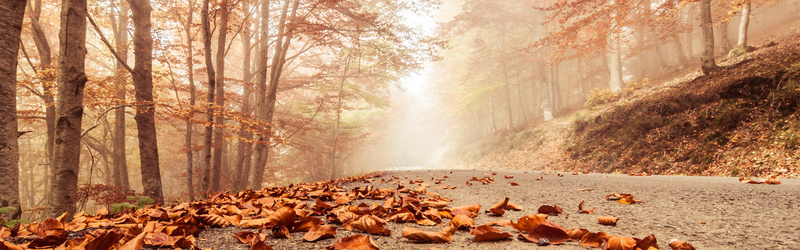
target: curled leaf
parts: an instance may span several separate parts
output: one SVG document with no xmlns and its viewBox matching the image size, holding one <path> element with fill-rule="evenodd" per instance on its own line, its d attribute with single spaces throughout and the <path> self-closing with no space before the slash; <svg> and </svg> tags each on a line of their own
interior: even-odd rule
<svg viewBox="0 0 800 250">
<path fill-rule="evenodd" d="M 423 231 L 412 227 L 404 226 L 402 233 L 402 237 L 414 242 L 428 243 L 433 242 L 448 243 L 451 241 L 456 229 L 455 227 L 449 226 L 441 231 L 437 232 L 433 232 Z"/>
<path fill-rule="evenodd" d="M 271 230 L 274 238 L 290 238 L 290 233 L 287 227 L 282 225 L 274 225 Z"/>
<path fill-rule="evenodd" d="M 524 232 L 533 232 L 534 229 L 541 224 L 547 223 L 547 215 L 543 214 L 530 214 L 532 215 L 527 215 L 520 218 L 516 223 L 512 221 L 511 226 L 519 231 Z"/>
<path fill-rule="evenodd" d="M 504 232 L 494 227 L 487 225 L 482 225 L 471 230 L 470 233 L 471 235 L 475 235 L 475 241 L 491 241 L 507 239 L 512 237 L 511 233 Z"/>
<path fill-rule="evenodd" d="M 580 240 L 585 234 L 589 232 L 587 229 L 579 228 L 574 228 L 576 229 L 571 229 L 566 231 L 570 239 L 575 240 Z"/>
<path fill-rule="evenodd" d="M 658 244 L 654 234 L 652 234 L 640 240 L 637 239 L 636 246 L 635 244 L 635 249 L 641 249 L 645 250 L 654 249 L 658 249 Z"/>
<path fill-rule="evenodd" d="M 365 215 L 356 220 L 351 222 L 345 225 L 345 229 L 353 228 L 358 229 L 365 232 L 373 234 L 384 235 L 391 235 L 391 230 L 384 228 L 384 222 L 379 218 L 375 216 L 371 215 Z"/>
<path fill-rule="evenodd" d="M 548 224 L 541 224 L 534 229 L 530 234 L 526 235 L 520 234 L 518 237 L 525 240 L 536 243 L 540 242 L 542 238 L 547 239 L 548 244 L 554 245 L 561 244 L 570 240 L 570 236 L 567 233 L 563 228 Z"/>
<path fill-rule="evenodd" d="M 317 225 L 313 227 L 304 235 L 303 240 L 312 242 L 323 239 L 331 238 L 335 237 L 336 227 L 331 225 Z"/>
<path fill-rule="evenodd" d="M 578 207 L 578 211 L 581 213 L 594 214 L 594 212 L 596 209 L 597 208 L 593 208 L 589 210 L 584 209 L 584 207 L 585 201 L 581 201 L 581 202 Z"/>
<path fill-rule="evenodd" d="M 615 236 L 608 239 L 608 245 L 610 250 L 634 250 L 635 244 L 636 246 L 636 241 L 634 238 L 621 236 Z"/>
<path fill-rule="evenodd" d="M 601 247 L 611 236 L 604 232 L 599 232 L 595 233 L 587 232 L 588 233 L 584 234 L 580 241 L 580 245 L 582 246 L 591 247 Z"/>
<path fill-rule="evenodd" d="M 677 239 L 673 239 L 669 241 L 669 246 L 674 250 L 695 250 L 695 247 L 694 247 L 690 244 L 686 242 L 681 241 Z"/>
<path fill-rule="evenodd" d="M 619 218 L 611 216 L 606 216 L 604 217 L 599 217 L 598 220 L 599 223 L 604 225 L 608 225 L 615 226 Z"/>
<path fill-rule="evenodd" d="M 355 235 L 344 238 L 334 243 L 333 249 L 336 250 L 342 249 L 355 250 L 379 250 L 380 248 L 375 245 L 371 238 L 365 235 L 359 235 Z"/>
<path fill-rule="evenodd" d="M 542 207 L 541 205 L 537 211 L 537 212 L 541 214 L 563 214 L 563 208 L 562 208 L 557 205 L 553 206 L 543 205 Z"/>
<path fill-rule="evenodd" d="M 508 197 L 505 197 L 504 200 L 499 203 L 498 203 L 486 211 L 486 213 L 493 213 L 491 214 L 502 216 L 505 212 L 506 206 L 508 205 L 509 199 Z"/>
<path fill-rule="evenodd" d="M 465 229 L 470 228 L 474 226 L 474 220 L 468 216 L 467 215 L 459 214 L 461 215 L 457 215 L 451 219 L 450 224 L 451 225 L 458 229 Z"/>
</svg>

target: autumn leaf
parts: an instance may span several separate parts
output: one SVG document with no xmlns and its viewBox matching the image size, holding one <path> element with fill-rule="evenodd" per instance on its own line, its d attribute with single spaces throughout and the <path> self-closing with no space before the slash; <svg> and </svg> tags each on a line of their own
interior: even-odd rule
<svg viewBox="0 0 800 250">
<path fill-rule="evenodd" d="M 471 213 L 476 215 L 480 212 L 481 206 L 480 204 L 473 204 L 465 206 L 457 207 L 450 209 L 452 210 L 454 215 L 461 214 L 462 211 L 467 213 L 463 213 L 465 214 L 469 214 Z M 474 215 L 470 217 L 474 218 Z"/>
<path fill-rule="evenodd" d="M 197 218 L 200 221 L 204 224 L 213 227 L 226 227 L 231 225 L 231 223 L 223 217 L 219 215 L 209 214 L 205 214 L 201 215 L 198 215 Z"/>
<path fill-rule="evenodd" d="M 596 209 L 597 208 L 593 208 L 589 210 L 585 210 L 584 207 L 585 201 L 581 201 L 581 202 L 578 207 L 579 214 L 580 213 L 594 214 L 594 212 Z"/>
<path fill-rule="evenodd" d="M 775 185 L 782 184 L 780 183 L 782 182 L 777 179 L 779 175 L 772 175 L 774 176 L 770 176 L 765 182 L 764 180 L 764 184 Z"/>
<path fill-rule="evenodd" d="M 274 225 L 271 229 L 271 230 L 273 237 L 278 238 L 290 238 L 291 235 L 290 234 L 289 230 L 286 226 L 282 225 Z"/>
<path fill-rule="evenodd" d="M 563 228 L 548 224 L 541 224 L 532 231 L 527 235 L 521 234 L 517 237 L 531 242 L 538 243 L 542 237 L 543 238 L 547 239 L 549 244 L 554 245 L 561 244 L 570 240 L 570 236 L 568 234 Z"/>
<path fill-rule="evenodd" d="M 319 225 L 323 224 L 323 220 L 316 217 L 309 216 L 295 222 L 292 226 L 290 231 L 293 232 L 307 232 L 317 225 Z"/>
<path fill-rule="evenodd" d="M 587 229 L 579 228 L 574 228 L 576 229 L 571 229 L 566 231 L 570 239 L 575 240 L 581 240 L 581 239 L 585 234 L 589 232 Z"/>
<path fill-rule="evenodd" d="M 88 241 L 85 247 L 87 249 L 111 249 L 111 247 L 118 243 L 119 240 L 123 237 L 123 233 L 119 233 L 114 230 L 109 230 L 102 232 L 102 234 Z"/>
<path fill-rule="evenodd" d="M 335 237 L 336 227 L 331 225 L 315 225 L 304 235 L 303 240 L 312 242 L 323 239 L 331 238 Z"/>
<path fill-rule="evenodd" d="M 432 232 L 424 231 L 417 229 L 411 227 L 405 226 L 402 231 L 402 237 L 407 239 L 413 242 L 428 243 L 436 242 L 443 243 L 448 243 L 451 241 L 454 234 L 457 229 L 453 226 L 449 226 L 441 231 L 437 232 Z"/>
<path fill-rule="evenodd" d="M 519 184 L 515 182 L 510 182 L 510 185 L 513 186 L 519 186 Z"/>
<path fill-rule="evenodd" d="M 487 225 L 482 225 L 471 230 L 470 233 L 471 235 L 475 235 L 475 241 L 493 241 L 507 239 L 512 237 L 511 233 L 504 232 L 494 227 Z"/>
<path fill-rule="evenodd" d="M 369 233 L 373 234 L 384 235 L 391 235 L 391 230 L 384 228 L 384 222 L 379 218 L 375 216 L 371 215 L 365 215 L 360 217 L 360 218 L 345 225 L 344 228 L 349 230 L 356 229 Z"/>
<path fill-rule="evenodd" d="M 451 225 L 458 229 L 467 229 L 475 226 L 473 225 L 475 224 L 473 219 L 466 215 L 461 214 L 455 216 L 451 219 L 450 224 Z"/>
<path fill-rule="evenodd" d="M 533 232 L 533 230 L 541 224 L 545 223 L 549 223 L 547 220 L 547 214 L 530 214 L 532 215 L 527 215 L 520 218 L 516 223 L 512 221 L 511 226 L 515 229 L 522 232 L 529 232 L 527 233 Z"/>
<path fill-rule="evenodd" d="M 598 221 L 600 224 L 607 225 L 615 226 L 619 218 L 611 216 L 607 216 L 603 217 L 598 217 Z"/>
<path fill-rule="evenodd" d="M 604 232 L 599 232 L 595 233 L 587 232 L 588 233 L 584 234 L 580 241 L 580 245 L 582 246 L 591 247 L 601 247 L 603 243 L 603 242 L 607 242 L 607 241 L 611 236 Z"/>
<path fill-rule="evenodd" d="M 28 246 L 30 248 L 51 248 L 63 244 L 67 239 L 66 237 L 57 235 L 48 235 L 44 237 L 37 238 L 30 242 Z"/>
<path fill-rule="evenodd" d="M 541 214 L 563 214 L 563 209 L 557 205 L 553 206 L 543 205 L 542 207 L 541 205 L 537 211 L 537 212 Z"/>
<path fill-rule="evenodd" d="M 677 239 L 673 239 L 669 241 L 668 245 L 674 250 L 695 250 L 695 247 L 694 247 L 690 244 L 686 242 L 681 241 Z"/>
<path fill-rule="evenodd" d="M 608 245 L 610 250 L 633 250 L 636 245 L 636 241 L 634 238 L 621 236 L 614 236 L 608 239 Z"/>
<path fill-rule="evenodd" d="M 287 227 L 291 226 L 295 221 L 297 215 L 293 207 L 289 206 L 283 206 L 268 217 L 269 224 L 273 226 L 275 225 L 279 225 Z"/>
<path fill-rule="evenodd" d="M 248 244 L 252 246 L 256 242 L 262 240 L 259 233 L 255 232 L 246 231 L 242 231 L 240 232 L 234 233 L 233 236 L 238 242 Z"/>
<path fill-rule="evenodd" d="M 495 220 L 497 221 L 493 221 L 486 224 L 492 226 L 497 226 L 504 227 L 511 226 L 512 222 L 511 220 Z"/>
<path fill-rule="evenodd" d="M 658 244 L 654 234 L 652 234 L 642 239 L 637 239 L 636 245 L 635 245 L 634 249 L 641 249 L 645 250 L 654 249 L 658 249 Z"/>
<path fill-rule="evenodd" d="M 332 249 L 337 250 L 343 249 L 352 250 L 379 250 L 380 248 L 374 244 L 371 238 L 365 235 L 359 235 L 355 235 L 343 238 L 340 240 L 334 243 Z"/>
</svg>

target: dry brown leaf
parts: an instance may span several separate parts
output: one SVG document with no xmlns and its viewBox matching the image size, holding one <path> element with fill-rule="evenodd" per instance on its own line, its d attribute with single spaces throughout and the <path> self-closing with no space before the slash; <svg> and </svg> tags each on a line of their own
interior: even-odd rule
<svg viewBox="0 0 800 250">
<path fill-rule="evenodd" d="M 561 244 L 570 240 L 570 236 L 568 234 L 564 229 L 553 224 L 539 224 L 530 234 L 526 235 L 521 234 L 517 237 L 531 242 L 538 243 L 541 237 L 547 239 L 549 244 L 554 245 Z"/>
<path fill-rule="evenodd" d="M 516 223 L 512 221 L 511 226 L 519 231 L 524 232 L 529 232 L 527 233 L 533 232 L 534 229 L 541 224 L 548 223 L 546 214 L 530 214 L 532 215 L 527 215 L 520 218 Z"/>
<path fill-rule="evenodd" d="M 510 179 L 514 177 L 513 175 L 504 175 L 505 180 L 506 179 Z"/>
<path fill-rule="evenodd" d="M 336 227 L 331 225 L 317 225 L 312 228 L 304 235 L 303 240 L 312 242 L 323 239 L 331 238 L 335 237 Z"/>
<path fill-rule="evenodd" d="M 247 231 L 242 231 L 240 232 L 234 233 L 233 236 L 238 242 L 248 244 L 252 246 L 256 242 L 262 240 L 262 239 L 259 234 L 260 233 Z"/>
<path fill-rule="evenodd" d="M 458 229 L 467 229 L 475 226 L 473 225 L 475 224 L 473 219 L 466 215 L 460 214 L 462 215 L 457 215 L 451 219 L 450 224 L 451 225 Z"/>
<path fill-rule="evenodd" d="M 640 240 L 637 239 L 636 246 L 635 244 L 635 249 L 641 249 L 645 250 L 654 249 L 658 249 L 658 244 L 654 234 L 652 234 Z"/>
<path fill-rule="evenodd" d="M 263 241 L 259 240 L 251 246 L 251 250 L 273 250 L 273 248 L 269 245 L 267 244 Z"/>
<path fill-rule="evenodd" d="M 384 228 L 384 222 L 379 218 L 375 216 L 371 215 L 365 215 L 360 217 L 360 218 L 345 225 L 344 228 L 349 230 L 353 228 L 372 234 L 385 235 L 391 235 L 391 230 Z"/>
<path fill-rule="evenodd" d="M 494 221 L 487 223 L 487 225 L 494 226 L 507 227 L 512 225 L 512 221 L 510 220 L 497 220 L 495 221 Z"/>
<path fill-rule="evenodd" d="M 580 241 L 580 245 L 582 246 L 593 247 L 601 247 L 611 236 L 604 232 L 599 232 L 595 233 L 587 232 L 588 233 L 584 234 Z"/>
<path fill-rule="evenodd" d="M 779 175 L 772 175 L 774 176 L 770 176 L 766 181 L 765 179 L 764 184 L 775 185 L 782 184 L 780 183 L 782 182 L 777 179 Z"/>
<path fill-rule="evenodd" d="M 581 202 L 578 207 L 579 214 L 580 213 L 594 214 L 594 212 L 596 209 L 597 208 L 593 208 L 589 210 L 584 209 L 584 207 L 585 201 L 581 201 Z"/>
<path fill-rule="evenodd" d="M 690 244 L 686 242 L 681 241 L 676 239 L 671 239 L 673 240 L 670 240 L 668 245 L 674 250 L 695 250 L 695 247 L 694 247 Z"/>
<path fill-rule="evenodd" d="M 102 234 L 92 239 L 87 239 L 86 246 L 85 244 L 85 249 L 109 249 L 117 243 L 123 237 L 123 233 L 119 233 L 114 230 L 109 230 L 102 232 Z"/>
<path fill-rule="evenodd" d="M 480 212 L 481 206 L 480 204 L 472 204 L 470 205 L 452 208 L 453 213 L 456 214 L 458 210 L 461 210 L 475 214 L 477 214 Z"/>
<path fill-rule="evenodd" d="M 407 239 L 413 242 L 428 243 L 437 242 L 444 243 L 448 243 L 451 241 L 454 234 L 457 229 L 453 226 L 449 226 L 441 231 L 437 232 L 432 232 L 424 231 L 417 229 L 411 227 L 405 226 L 402 232 L 402 237 Z"/>
<path fill-rule="evenodd" d="M 316 218 L 318 217 L 309 216 L 295 222 L 291 228 L 290 232 L 307 232 L 317 225 L 320 225 L 324 223 L 322 219 Z"/>
<path fill-rule="evenodd" d="M 30 242 L 27 247 L 30 248 L 52 248 L 60 245 L 67 241 L 67 238 L 63 236 L 53 235 L 48 235 L 46 236 L 37 238 Z"/>
<path fill-rule="evenodd" d="M 506 206 L 508 205 L 509 199 L 508 197 L 505 197 L 504 200 L 499 203 L 498 203 L 486 211 L 486 213 L 490 213 L 496 215 L 502 216 L 505 212 Z"/>
<path fill-rule="evenodd" d="M 574 228 L 576 229 L 571 229 L 566 231 L 570 239 L 575 240 L 580 240 L 585 234 L 589 232 L 587 229 L 579 228 Z"/>
<path fill-rule="evenodd" d="M 537 212 L 541 214 L 563 214 L 563 208 L 559 207 L 561 206 L 555 205 L 556 206 L 543 205 L 542 207 L 541 205 L 537 211 Z"/>
<path fill-rule="evenodd" d="M 607 225 L 615 226 L 619 218 L 611 216 L 607 216 L 603 217 L 598 217 L 598 221 L 600 224 Z"/>
<path fill-rule="evenodd" d="M 354 250 L 379 250 L 380 248 L 374 244 L 371 238 L 365 235 L 359 235 L 355 235 L 344 238 L 334 243 L 334 245 L 332 249 L 337 250 L 341 249 Z"/>
<path fill-rule="evenodd" d="M 475 241 L 493 241 L 507 239 L 512 237 L 511 233 L 504 232 L 494 227 L 487 225 L 483 225 L 475 228 L 470 231 L 470 235 L 475 235 Z"/>
<path fill-rule="evenodd" d="M 279 225 L 287 227 L 293 225 L 297 216 L 296 212 L 292 206 L 283 206 L 268 217 L 270 225 L 274 226 L 275 225 Z"/>
<path fill-rule="evenodd" d="M 231 223 L 223 217 L 219 215 L 209 214 L 204 214 L 202 215 L 198 215 L 197 218 L 200 221 L 204 224 L 208 226 L 215 227 L 226 227 L 231 225 Z"/>
<path fill-rule="evenodd" d="M 610 250 L 633 250 L 636 245 L 636 241 L 634 238 L 621 236 L 614 236 L 608 239 L 608 245 Z"/>
<path fill-rule="evenodd" d="M 519 184 L 515 182 L 510 182 L 510 185 L 513 186 L 519 186 Z"/>
<path fill-rule="evenodd" d="M 244 228 L 253 229 L 258 229 L 263 227 L 264 225 L 269 223 L 269 218 L 261 218 L 259 219 L 250 219 L 246 220 L 244 219 L 240 222 L 239 226 Z"/>
<path fill-rule="evenodd" d="M 278 238 L 290 238 L 291 236 L 289 230 L 286 226 L 280 225 L 274 225 L 271 229 L 271 230 L 273 237 Z"/>
</svg>

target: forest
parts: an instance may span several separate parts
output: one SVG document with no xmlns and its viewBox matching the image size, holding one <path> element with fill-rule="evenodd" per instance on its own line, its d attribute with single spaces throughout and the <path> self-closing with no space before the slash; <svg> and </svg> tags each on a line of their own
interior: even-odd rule
<svg viewBox="0 0 800 250">
<path fill-rule="evenodd" d="M 267 187 L 342 178 L 389 168 L 438 165 L 438 159 L 464 157 L 463 151 L 449 150 L 474 142 L 522 131 L 567 115 L 585 107 L 612 101 L 650 84 L 690 69 L 707 76 L 725 67 L 718 64 L 754 51 L 750 36 L 761 37 L 799 20 L 800 0 L 543 0 L 539 1 L 481 0 L 5 0 L 0 6 L 0 199 L 6 220 L 39 220 L 124 202 L 132 197 L 152 198 L 152 203 L 171 204 L 202 199 L 222 191 L 258 190 Z"/>
</svg>

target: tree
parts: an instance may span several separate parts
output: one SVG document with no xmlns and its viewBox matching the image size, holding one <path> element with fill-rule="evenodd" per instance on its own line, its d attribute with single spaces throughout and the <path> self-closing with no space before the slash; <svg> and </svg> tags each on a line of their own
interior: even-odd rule
<svg viewBox="0 0 800 250">
<path fill-rule="evenodd" d="M 135 65 L 132 72 L 137 106 L 134 118 L 137 126 L 140 156 L 140 164 L 144 194 L 158 201 L 163 201 L 163 197 L 159 161 L 157 137 L 155 122 L 155 108 L 153 96 L 152 59 L 153 44 L 150 0 L 128 0 L 131 9 L 134 26 L 134 47 Z"/>
<path fill-rule="evenodd" d="M 233 186 L 234 190 L 240 190 L 246 188 L 252 161 L 251 155 L 253 134 L 245 128 L 247 126 L 241 126 L 239 132 L 243 139 L 238 142 L 237 149 L 236 162 L 234 174 L 235 174 Z M 243 21 L 243 35 L 242 39 L 243 69 L 242 77 L 243 87 L 243 101 L 241 107 L 241 113 L 250 117 L 250 110 L 253 85 L 251 69 L 251 36 L 250 19 L 246 17 Z M 242 0 L 242 12 L 250 16 L 250 0 Z"/>
<path fill-rule="evenodd" d="M 712 25 L 712 17 L 710 0 L 700 0 L 701 18 L 701 26 L 703 38 L 703 53 L 701 59 L 702 64 L 701 67 L 703 74 L 708 74 L 716 69 L 717 67 L 714 57 L 714 37 Z"/>
<path fill-rule="evenodd" d="M 186 60 L 190 97 L 189 103 L 190 107 L 189 113 L 186 122 L 185 147 L 187 160 L 187 191 L 190 201 L 194 201 L 194 179 L 193 140 L 192 141 L 193 127 L 192 119 L 194 116 L 194 107 L 196 104 L 196 87 L 194 81 L 194 74 L 193 57 L 194 53 L 193 48 L 193 44 L 194 38 L 191 32 L 191 28 L 193 23 L 194 9 L 195 0 L 190 0 L 188 3 L 188 9 L 186 22 L 183 25 L 185 35 L 187 39 Z"/>
<path fill-rule="evenodd" d="M 116 27 L 112 28 L 114 32 L 115 48 L 120 57 L 119 61 L 115 62 L 116 75 L 115 79 L 116 95 L 117 104 L 122 106 L 126 101 L 127 72 L 121 61 L 127 62 L 128 54 L 128 28 L 129 22 L 127 5 L 121 2 L 117 5 L 119 10 L 116 17 L 111 16 L 112 20 L 117 17 Z M 126 147 L 125 124 L 125 107 L 115 109 L 114 114 L 115 120 L 112 138 L 113 146 L 114 178 L 114 184 L 117 186 L 130 189 L 128 174 Z"/>
<path fill-rule="evenodd" d="M 746 50 L 747 42 L 748 37 L 747 34 L 751 12 L 751 0 L 742 0 L 743 5 L 742 7 L 741 20 L 738 32 L 738 37 L 737 44 L 735 49 L 743 52 Z"/>
<path fill-rule="evenodd" d="M 207 109 L 206 116 L 204 138 L 203 164 L 202 186 L 201 190 L 205 191 L 209 191 L 211 186 L 211 170 L 212 148 L 212 138 L 214 118 L 214 107 L 213 107 L 215 91 L 215 81 L 216 81 L 213 62 L 211 54 L 211 40 L 212 36 L 210 27 L 209 16 L 209 0 L 204 0 L 201 12 L 201 25 L 204 47 L 204 55 L 208 80 L 206 102 Z"/>
<path fill-rule="evenodd" d="M 43 76 L 50 75 L 46 71 L 52 68 L 51 47 L 46 34 L 41 26 L 40 21 L 42 6 L 41 0 L 36 0 L 29 2 L 32 10 L 30 16 L 33 39 L 40 58 L 40 66 Z M 47 136 L 45 146 L 45 151 L 48 157 L 48 163 L 52 168 L 53 145 L 55 122 L 55 108 L 53 94 L 53 90 L 52 79 L 43 81 L 42 88 L 40 95 L 45 104 L 45 116 L 46 132 Z"/>
<path fill-rule="evenodd" d="M 260 28 L 259 51 L 257 61 L 256 85 L 257 89 L 256 98 L 256 107 L 257 119 L 262 120 L 266 120 L 266 98 L 267 64 L 269 52 L 269 20 L 270 4 L 269 0 L 261 0 L 261 17 Z M 266 158 L 265 153 L 267 149 L 268 137 L 263 134 L 259 134 L 255 146 L 255 159 L 251 172 L 246 172 L 245 176 L 249 177 L 249 183 L 248 187 L 252 189 L 259 189 L 264 171 L 263 169 L 266 162 Z"/>
<path fill-rule="evenodd" d="M 10 217 L 14 219 L 19 219 L 22 211 L 20 204 L 19 189 L 19 156 L 18 139 L 20 135 L 18 131 L 16 103 L 17 75 L 17 62 L 20 38 L 26 3 L 26 0 L 11 0 L 0 3 L 0 207 L 12 207 L 16 209 Z"/>
<path fill-rule="evenodd" d="M 85 73 L 87 0 L 64 0 L 62 4 L 59 37 L 59 61 L 57 75 L 58 90 L 56 108 L 56 119 L 54 152 L 53 156 L 52 193 L 49 198 L 49 217 L 55 217 L 66 211 L 70 214 L 74 214 L 76 209 L 80 155 L 81 125 L 83 113 L 83 97 L 85 85 L 88 79 Z"/>
<path fill-rule="evenodd" d="M 219 31 L 217 45 L 216 65 L 215 74 L 216 91 L 215 102 L 215 110 L 221 114 L 225 112 L 225 62 L 229 9 L 228 0 L 222 0 L 220 4 L 220 18 Z M 221 115 L 216 118 L 218 126 L 215 129 L 214 140 L 213 171 L 210 190 L 215 191 L 220 190 L 220 181 L 222 173 L 222 159 L 224 150 L 223 141 L 224 134 L 223 133 L 224 118 Z M 209 89 L 209 92 L 215 90 Z"/>
</svg>

